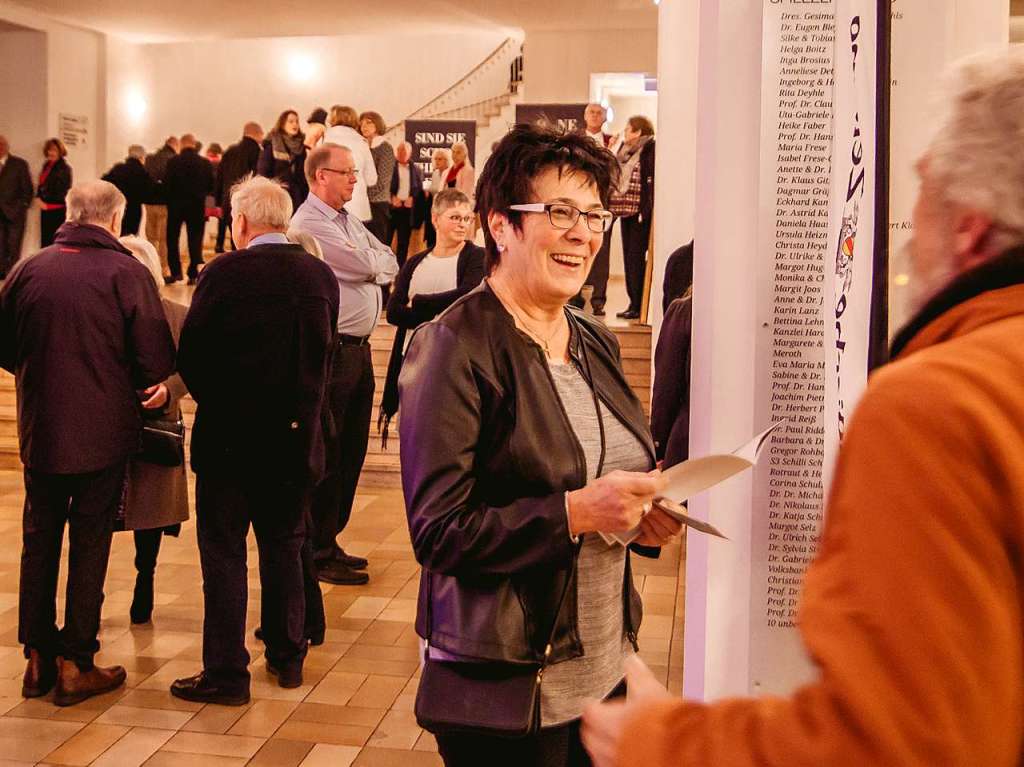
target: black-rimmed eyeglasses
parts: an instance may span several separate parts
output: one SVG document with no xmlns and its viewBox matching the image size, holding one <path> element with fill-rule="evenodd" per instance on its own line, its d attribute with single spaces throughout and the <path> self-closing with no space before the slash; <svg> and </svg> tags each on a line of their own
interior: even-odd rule
<svg viewBox="0 0 1024 767">
<path fill-rule="evenodd" d="M 323 167 L 318 170 L 336 173 L 349 176 L 353 178 L 358 178 L 359 173 L 358 169 L 336 169 L 327 167 Z"/>
<path fill-rule="evenodd" d="M 585 217 L 588 229 L 592 232 L 597 233 L 607 232 L 615 218 L 609 210 L 599 209 L 584 211 L 572 205 L 564 203 L 532 203 L 513 205 L 509 206 L 509 210 L 514 211 L 532 213 L 547 213 L 548 220 L 553 227 L 565 230 L 573 228 L 581 216 Z"/>
</svg>

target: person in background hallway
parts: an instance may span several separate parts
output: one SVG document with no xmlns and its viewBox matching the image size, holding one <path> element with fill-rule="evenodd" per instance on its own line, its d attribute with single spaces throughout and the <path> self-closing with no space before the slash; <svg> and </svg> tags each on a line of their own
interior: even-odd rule
<svg viewBox="0 0 1024 767">
<path fill-rule="evenodd" d="M 595 259 L 585 284 L 593 287 L 590 299 L 592 309 L 595 316 L 601 317 L 605 316 L 605 305 L 607 301 L 607 285 L 609 276 L 611 240 L 615 222 L 604 234 L 602 245 Z M 584 110 L 585 134 L 601 147 L 610 149 L 615 137 L 602 131 L 607 118 L 607 112 L 600 103 L 589 103 Z M 584 305 L 582 296 L 578 296 L 573 303 L 581 309 Z"/>
<path fill-rule="evenodd" d="M 171 135 L 158 151 L 146 157 L 144 166 L 156 185 L 156 193 L 145 204 L 145 229 L 146 237 L 157 249 L 165 276 L 170 275 L 167 251 L 168 208 L 163 186 L 168 161 L 177 155 L 180 145 L 177 137 Z"/>
<path fill-rule="evenodd" d="M 328 114 L 325 109 L 318 107 L 313 110 L 307 119 L 307 128 L 304 141 L 307 151 L 312 149 L 322 143 L 326 128 L 326 122 Z"/>
<path fill-rule="evenodd" d="M 382 436 L 382 445 L 386 450 L 389 424 L 398 409 L 398 382 L 408 334 L 421 324 L 431 320 L 462 296 L 478 286 L 484 277 L 484 250 L 466 238 L 475 219 L 468 197 L 457 190 L 441 190 L 434 200 L 431 213 L 438 235 L 437 245 L 412 257 L 401 269 L 387 305 L 387 321 L 398 328 L 392 347 L 378 421 L 378 430 Z"/>
<path fill-rule="evenodd" d="M 168 207 L 168 221 L 166 234 L 170 275 L 166 281 L 171 284 L 182 279 L 179 245 L 182 224 L 186 227 L 189 254 L 188 285 L 195 285 L 203 260 L 202 253 L 206 216 L 206 196 L 212 193 L 214 184 L 213 168 L 209 161 L 197 153 L 195 136 L 186 133 L 180 139 L 181 153 L 168 160 L 163 187 Z"/>
<path fill-rule="evenodd" d="M 667 313 L 669 305 L 676 299 L 682 297 L 692 285 L 693 279 L 693 260 L 694 244 L 693 241 L 675 250 L 666 261 L 665 273 L 663 283 L 663 312 Z"/>
<path fill-rule="evenodd" d="M 40 229 L 40 237 L 41 247 L 46 247 L 52 244 L 57 230 L 66 220 L 66 209 L 65 198 L 72 185 L 72 169 L 66 160 L 67 150 L 63 143 L 57 138 L 50 138 L 45 142 L 43 152 L 46 159 L 40 173 L 36 196 L 41 200 Z"/>
<path fill-rule="evenodd" d="M 361 114 L 359 118 L 360 132 L 369 145 L 377 175 L 376 183 L 368 186 L 367 192 L 371 213 L 371 222 L 367 227 L 375 237 L 381 241 L 390 244 L 391 236 L 390 220 L 392 180 L 396 161 L 395 152 L 391 145 L 383 136 L 386 131 L 386 126 L 380 113 L 369 111 Z"/>
<path fill-rule="evenodd" d="M 264 134 L 262 127 L 257 122 L 247 122 L 243 128 L 243 135 L 241 139 L 226 150 L 217 169 L 215 177 L 215 196 L 222 211 L 221 224 L 219 228 L 215 247 L 216 253 L 224 252 L 225 235 L 230 235 L 231 217 L 231 190 L 236 184 L 247 176 L 254 175 L 257 171 Z"/>
<path fill-rule="evenodd" d="M 434 197 L 446 187 L 447 172 L 451 164 L 450 155 L 447 149 L 437 148 L 432 152 L 432 171 L 430 181 L 425 194 L 425 205 L 428 209 L 432 208 Z M 426 216 L 424 237 L 427 248 L 432 248 L 436 243 L 436 231 L 430 216 Z"/>
<path fill-rule="evenodd" d="M 368 229 L 372 221 L 372 213 L 369 202 L 368 189 L 376 184 L 378 180 L 376 166 L 369 146 L 359 131 L 360 125 L 357 112 L 352 107 L 336 105 L 330 111 L 330 126 L 326 132 L 324 141 L 332 143 L 348 148 L 353 155 L 357 177 L 357 181 L 350 201 L 346 203 L 346 212 L 355 215 Z"/>
<path fill-rule="evenodd" d="M 585 715 L 584 736 L 597 767 L 616 765 L 715 765 L 773 767 L 919 767 L 935 765 L 1018 767 L 1024 741 L 1024 632 L 1024 381 L 1024 195 L 1024 50 L 1019 46 L 962 61 L 935 102 L 944 107 L 932 122 L 935 133 L 916 166 L 920 181 L 908 254 L 917 313 L 894 338 L 890 362 L 875 371 L 845 429 L 828 498 L 817 556 L 805 574 L 797 625 L 817 673 L 791 695 L 739 698 L 706 704 L 670 696 L 639 663 L 629 674 L 630 696 L 625 704 L 593 707 Z"/>
<path fill-rule="evenodd" d="M 259 175 L 276 180 L 288 191 L 293 203 L 293 209 L 298 207 L 305 198 L 308 190 L 303 174 L 303 170 L 306 154 L 305 138 L 300 129 L 298 114 L 293 110 L 286 110 L 279 115 L 274 127 L 264 140 L 258 163 L 257 171 Z"/>
<path fill-rule="evenodd" d="M 617 313 L 618 318 L 634 320 L 639 318 L 643 300 L 647 254 L 654 203 L 655 142 L 653 125 L 645 116 L 634 116 L 629 118 L 623 133 L 623 144 L 617 156 L 621 167 L 619 192 L 633 204 L 626 215 L 622 215 L 620 219 L 626 287 L 629 298 L 629 306 L 625 311 Z"/>
<path fill-rule="evenodd" d="M 322 411 L 338 306 L 338 288 L 329 268 L 285 237 L 291 212 L 290 195 L 273 181 L 258 176 L 239 185 L 232 195 L 233 239 L 242 249 L 214 260 L 202 274 L 182 331 L 178 359 L 180 373 L 198 405 L 192 442 L 191 463 L 196 475 L 197 535 L 204 583 L 203 671 L 174 682 L 170 690 L 176 697 L 197 702 L 242 705 L 250 701 L 249 655 L 245 647 L 247 591 L 246 537 L 251 524 L 259 551 L 262 626 L 267 670 L 283 688 L 299 688 L 308 643 L 304 632 L 305 604 L 301 557 L 310 492 L 324 470 Z"/>
<path fill-rule="evenodd" d="M 137 574 L 129 615 L 132 624 L 143 624 L 150 621 L 153 608 L 154 575 L 161 542 L 163 535 L 179 536 L 181 523 L 188 519 L 187 477 L 184 462 L 177 466 L 166 466 L 148 462 L 134 455 L 128 463 L 127 492 L 123 506 L 123 529 L 133 531 L 135 550 L 134 562 Z M 145 418 L 154 418 L 166 421 L 178 421 L 182 418 L 180 401 L 188 392 L 180 375 L 174 374 L 158 386 L 156 391 L 143 404 Z M 121 242 L 149 271 L 158 289 L 163 285 L 162 271 L 156 250 L 148 241 L 136 236 L 121 237 Z M 166 297 L 161 297 L 162 307 L 176 345 L 189 307 Z"/>
<path fill-rule="evenodd" d="M 656 454 L 664 470 L 688 459 L 692 308 L 692 288 L 688 287 L 682 296 L 671 301 L 664 315 L 655 353 L 655 377 L 652 391 L 651 414 L 651 431 L 655 442 Z"/>
<path fill-rule="evenodd" d="M 210 161 L 211 165 L 216 169 L 222 158 L 224 150 L 220 144 L 216 142 L 212 142 L 205 152 L 206 159 Z"/>
<path fill-rule="evenodd" d="M 468 146 L 463 142 L 457 142 L 451 146 L 451 154 L 452 164 L 445 179 L 445 188 L 455 188 L 464 193 L 470 200 L 474 202 L 476 180 L 474 168 L 468 156 Z"/>
<path fill-rule="evenodd" d="M 400 266 L 405 265 L 412 231 L 421 225 L 420 217 L 423 206 L 423 180 L 419 167 L 411 161 L 412 147 L 409 142 L 402 142 L 395 151 L 396 163 L 390 186 L 390 226 L 389 231 L 397 234 L 396 255 Z"/>
<path fill-rule="evenodd" d="M 539 691 L 541 729 L 516 740 L 437 729 L 438 749 L 447 767 L 532 765 L 582 767 L 588 764 L 579 739 L 579 717 L 587 699 L 604 697 L 621 689 L 624 660 L 636 652 L 642 607 L 631 576 L 631 551 L 599 534 L 640 528 L 639 545 L 658 548 L 676 536 L 681 526 L 659 510 L 643 511 L 666 483 L 655 468 L 654 448 L 644 411 L 622 372 L 617 338 L 599 322 L 564 305 L 581 287 L 612 216 L 604 207 L 617 169 L 614 157 L 583 136 L 517 125 L 502 140 L 481 174 L 476 207 L 484 225 L 488 279 L 433 321 L 420 326 L 410 341 L 399 382 L 402 480 L 413 550 L 422 568 L 416 628 L 432 661 L 485 663 L 498 674 L 506 664 L 546 662 Z M 470 679 L 449 694 L 473 699 L 481 695 Z"/>
<path fill-rule="evenodd" d="M 138 235 L 141 222 L 143 204 L 157 197 L 159 190 L 158 186 L 144 168 L 145 151 L 142 146 L 136 144 L 129 146 L 126 160 L 114 165 L 101 179 L 115 185 L 126 198 L 126 209 L 122 223 L 121 236 Z"/>
<path fill-rule="evenodd" d="M 8 140 L 0 134 L 0 279 L 4 279 L 20 257 L 28 209 L 33 199 L 33 186 L 28 163 L 21 158 L 11 155 Z"/>
<path fill-rule="evenodd" d="M 25 483 L 18 634 L 28 660 L 21 693 L 26 697 L 41 697 L 56 685 L 55 704 L 68 706 L 122 685 L 126 677 L 123 667 L 95 667 L 103 592 L 115 516 L 122 496 L 128 459 L 138 448 L 142 426 L 140 396 L 149 401 L 174 369 L 174 344 L 152 276 L 117 239 L 126 199 L 112 184 L 98 180 L 77 185 L 67 194 L 68 221 L 58 232 L 55 243 L 22 262 L 11 272 L 0 294 L 0 364 L 16 376 L 20 444 Z M 63 629 L 56 627 L 56 594 L 65 526 L 70 526 L 66 605 Z"/>
<path fill-rule="evenodd" d="M 328 462 L 325 477 L 314 494 L 312 513 L 314 524 L 314 552 L 319 578 L 328 583 L 355 585 L 367 582 L 366 559 L 345 553 L 336 540 L 348 522 L 367 448 L 375 385 L 369 337 L 380 319 L 382 304 L 381 286 L 389 285 L 399 270 L 393 251 L 374 237 L 356 215 L 345 210 L 354 192 L 358 171 L 352 152 L 345 147 L 325 142 L 308 156 L 306 170 L 311 195 L 294 215 L 291 226 L 313 235 L 322 249 L 324 260 L 334 273 L 340 293 L 341 311 L 338 318 L 336 347 L 328 387 L 328 402 L 335 432 L 327 448 Z"/>
</svg>

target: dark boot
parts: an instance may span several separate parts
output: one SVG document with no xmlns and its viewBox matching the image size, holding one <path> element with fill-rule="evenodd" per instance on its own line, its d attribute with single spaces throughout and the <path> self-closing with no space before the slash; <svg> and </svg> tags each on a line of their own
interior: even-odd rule
<svg viewBox="0 0 1024 767">
<path fill-rule="evenodd" d="M 153 608 L 153 573 L 147 574 L 139 573 L 137 577 L 130 612 L 130 616 L 132 624 L 144 624 L 150 622 Z"/>
<path fill-rule="evenodd" d="M 26 670 L 23 678 L 22 695 L 26 698 L 42 697 L 48 693 L 55 685 L 57 678 L 57 664 L 54 658 L 46 658 L 34 649 L 29 649 L 29 655 Z"/>
<path fill-rule="evenodd" d="M 81 671 L 73 660 L 57 658 L 58 674 L 54 703 L 59 706 L 70 706 L 94 696 L 111 691 L 121 686 L 126 681 L 126 670 L 119 665 L 105 668 L 95 667 L 88 671 Z"/>
</svg>

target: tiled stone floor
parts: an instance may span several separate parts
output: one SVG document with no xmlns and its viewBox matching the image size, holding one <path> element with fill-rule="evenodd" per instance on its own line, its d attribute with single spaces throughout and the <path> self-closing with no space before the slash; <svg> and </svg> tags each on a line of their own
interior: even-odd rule
<svg viewBox="0 0 1024 767">
<path fill-rule="evenodd" d="M 134 582 L 132 537 L 116 534 L 106 584 L 99 664 L 124 664 L 129 676 L 123 689 L 62 710 L 52 704 L 52 696 L 27 702 L 19 696 L 24 663 L 17 636 L 22 480 L 19 472 L 1 471 L 0 478 L 0 629 L 0 765 L 108 765 L 112 767 L 188 765 L 226 765 L 409 767 L 441 765 L 433 738 L 417 727 L 412 709 L 418 674 L 418 649 L 413 627 L 418 570 L 408 540 L 401 494 L 393 490 L 360 493 L 353 518 L 341 539 L 347 550 L 370 558 L 370 583 L 361 587 L 323 586 L 328 626 L 325 645 L 311 649 L 305 665 L 305 685 L 295 690 L 281 690 L 263 668 L 262 645 L 250 637 L 258 617 L 259 587 L 255 543 L 250 537 L 249 650 L 252 656 L 252 704 L 239 708 L 194 704 L 172 698 L 167 689 L 172 680 L 201 669 L 202 588 L 193 522 L 185 523 L 180 539 L 165 538 L 158 566 L 154 618 L 150 626 L 131 626 L 128 616 Z M 640 636 L 642 654 L 672 690 L 680 690 L 682 673 L 682 590 L 678 581 L 680 546 L 667 548 L 658 562 L 634 558 L 637 580 L 644 595 L 646 616 Z"/>
</svg>

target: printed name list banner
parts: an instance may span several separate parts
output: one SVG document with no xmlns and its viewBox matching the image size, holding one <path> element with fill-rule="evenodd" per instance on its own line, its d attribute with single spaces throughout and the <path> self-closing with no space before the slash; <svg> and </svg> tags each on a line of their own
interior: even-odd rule
<svg viewBox="0 0 1024 767">
<path fill-rule="evenodd" d="M 833 107 L 834 2 L 809 3 L 805 0 L 765 0 L 763 14 L 760 200 L 758 251 L 758 330 L 755 423 L 762 424 L 788 419 L 773 441 L 766 460 L 755 469 L 751 523 L 751 560 L 749 685 L 752 693 L 787 693 L 814 674 L 796 629 L 798 599 L 805 569 L 814 555 L 822 521 L 822 471 L 825 398 L 824 314 L 826 270 L 835 268 L 829 241 Z"/>
<path fill-rule="evenodd" d="M 432 162 L 433 152 L 439 148 L 450 150 L 453 144 L 463 141 L 467 146 L 470 163 L 476 166 L 476 120 L 419 120 L 405 120 L 405 138 L 412 146 L 412 158 L 422 172 L 425 183 L 430 177 L 433 169 Z"/>
<path fill-rule="evenodd" d="M 886 187 L 887 161 L 877 162 L 888 144 L 877 139 L 886 132 L 878 117 L 886 120 L 888 90 L 880 75 L 888 79 L 886 57 L 888 25 L 879 33 L 879 0 L 836 0 L 836 18 L 833 183 L 829 242 L 834 266 L 827 270 L 825 316 L 826 338 L 826 412 L 823 485 L 827 492 L 848 419 L 866 386 L 870 361 L 874 302 L 887 299 L 885 268 L 876 276 L 875 263 L 887 264 L 888 223 L 885 219 L 886 200 L 877 198 L 878 189 Z M 887 337 L 884 321 L 880 323 L 882 345 Z M 886 1 L 881 13 L 890 12 Z M 876 277 L 882 284 L 876 293 Z M 884 69 L 879 68 L 880 55 Z M 877 44 L 885 40 L 885 48 Z"/>
<path fill-rule="evenodd" d="M 584 113 L 587 105 L 583 103 L 575 104 L 517 104 L 516 109 L 516 125 L 540 125 L 549 126 L 570 133 L 582 132 L 585 128 Z"/>
</svg>

